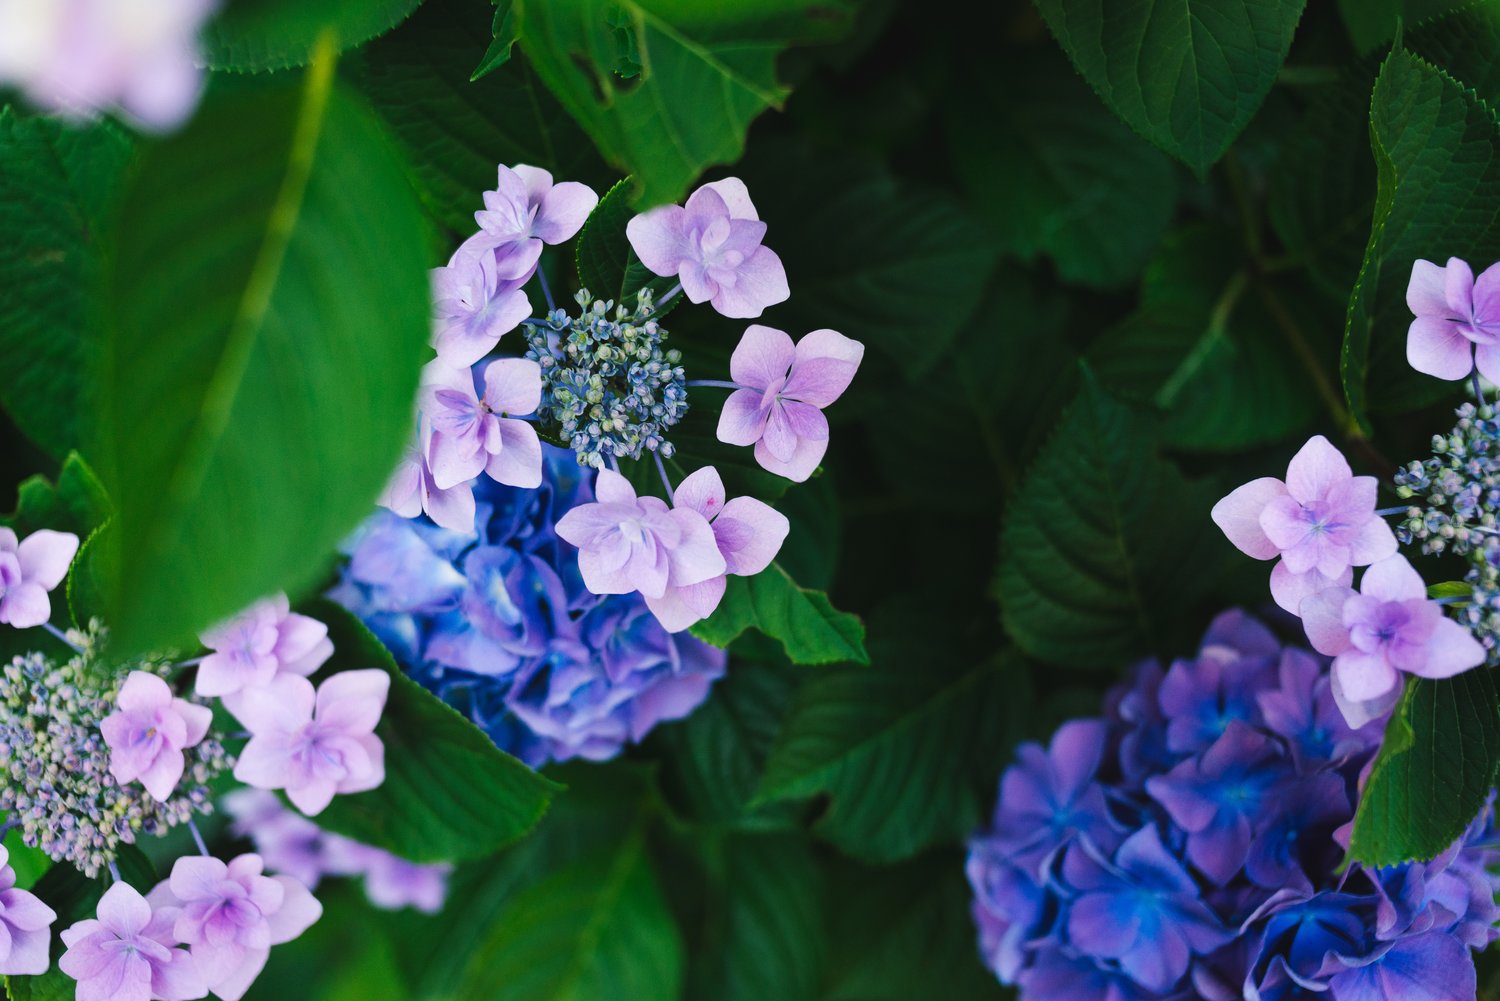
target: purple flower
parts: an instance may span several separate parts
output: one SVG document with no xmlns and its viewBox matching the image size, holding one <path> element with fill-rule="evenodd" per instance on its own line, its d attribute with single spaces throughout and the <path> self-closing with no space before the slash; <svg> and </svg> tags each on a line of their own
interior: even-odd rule
<svg viewBox="0 0 1500 1001">
<path fill-rule="evenodd" d="M 116 700 L 117 710 L 101 720 L 100 729 L 110 752 L 110 772 L 122 784 L 139 780 L 154 799 L 164 802 L 170 798 L 182 777 L 185 767 L 184 750 L 197 745 L 206 735 L 212 720 L 212 710 L 175 697 L 169 685 L 160 676 L 133 670 L 121 687 Z"/>
<path fill-rule="evenodd" d="M 1348 586 L 1352 580 L 1352 567 L 1370 564 L 1396 553 L 1397 542 L 1389 526 L 1375 514 L 1377 484 L 1374 477 L 1355 477 L 1343 456 L 1322 436 L 1313 436 L 1289 463 L 1286 483 L 1269 476 L 1246 483 L 1219 501 L 1212 510 L 1213 520 L 1237 548 L 1257 559 L 1281 558 L 1271 573 L 1271 592 L 1279 606 L 1296 615 L 1303 599 L 1329 586 Z"/>
<path fill-rule="evenodd" d="M 1245 861 L 1245 874 L 1253 883 L 1270 890 L 1289 887 L 1308 892 L 1314 888 L 1308 873 L 1317 874 L 1336 868 L 1341 853 L 1333 838 L 1333 831 L 1350 816 L 1352 810 L 1344 780 L 1336 773 L 1324 771 L 1286 784 L 1275 797 L 1259 804 L 1260 825 Z"/>
<path fill-rule="evenodd" d="M 16 878 L 14 870 L 8 865 L 8 850 L 0 844 L 0 976 L 32 976 L 44 974 L 50 966 L 49 952 L 50 926 L 58 918 L 54 911 L 29 892 L 15 888 Z"/>
<path fill-rule="evenodd" d="M 156 131 L 171 129 L 188 117 L 199 99 L 204 73 L 196 35 L 217 6 L 216 0 L 10 0 L 0 4 L 0 84 L 17 84 L 34 104 L 46 111 L 87 119 L 116 105 L 142 127 Z"/>
<path fill-rule="evenodd" d="M 1059 953 L 1048 953 L 1020 975 L 1019 981 L 1023 991 L 1022 997 L 1036 1001 L 1071 1001 L 1075 999 L 1093 1001 L 1158 1001 L 1161 995 L 1145 991 L 1126 976 L 1102 968 L 1083 957 L 1069 957 Z M 1171 996 L 1176 1001 L 1187 1001 L 1185 994 L 1177 993 Z"/>
<path fill-rule="evenodd" d="M 760 221 L 743 182 L 735 177 L 703 185 L 688 198 L 685 207 L 673 205 L 657 207 L 635 217 L 626 226 L 627 237 L 638 258 L 652 273 L 665 277 L 677 276 L 687 297 L 694 303 L 709 301 L 717 312 L 731 318 L 757 318 L 765 308 L 789 298 L 785 272 L 779 257 L 762 243 L 768 226 Z"/>
<path fill-rule="evenodd" d="M 712 527 L 700 512 L 683 508 L 669 509 L 665 502 L 655 497 L 638 498 L 628 480 L 615 471 L 600 470 L 595 485 L 596 501 L 572 508 L 556 525 L 557 536 L 579 548 L 579 567 L 585 584 L 594 594 L 620 594 L 638 591 L 646 598 L 660 598 L 668 588 L 696 584 L 726 572 L 726 562 L 717 545 Z"/>
<path fill-rule="evenodd" d="M 230 792 L 221 801 L 225 810 L 234 820 L 231 829 L 235 836 L 249 839 L 269 870 L 292 877 L 309 890 L 316 889 L 324 874 L 330 872 L 328 835 L 312 821 L 286 808 L 274 793 L 247 787 Z"/>
<path fill-rule="evenodd" d="M 1333 657 L 1333 694 L 1351 727 L 1357 728 L 1388 711 L 1399 695 L 1399 671 L 1427 678 L 1446 678 L 1482 664 L 1486 656 L 1484 648 L 1462 625 L 1444 616 L 1440 605 L 1427 598 L 1425 584 L 1403 556 L 1397 555 L 1377 562 L 1364 573 L 1358 593 L 1346 588 L 1329 588 L 1303 601 L 1302 615 L 1308 638 L 1317 651 Z"/>
<path fill-rule="evenodd" d="M 1328 982 L 1332 1001 L 1473 1001 L 1477 992 L 1477 978 L 1473 961 L 1463 943 L 1446 933 L 1435 931 L 1398 940 L 1374 955 L 1352 961 L 1339 959 L 1350 968 L 1332 975 Z"/>
<path fill-rule="evenodd" d="M 1187 972 L 1191 956 L 1208 954 L 1230 939 L 1230 935 L 1200 898 L 1200 891 L 1188 873 L 1164 846 L 1154 826 L 1149 825 L 1126 838 L 1110 862 L 1094 856 L 1082 843 L 1066 851 L 1063 864 L 1063 880 L 1078 893 L 1068 909 L 1067 930 L 1074 945 L 1090 954 L 1118 961 L 1122 970 L 1143 987 L 1157 992 L 1170 990 Z"/>
<path fill-rule="evenodd" d="M 1468 376 L 1476 364 L 1480 372 L 1491 381 L 1500 381 L 1500 298 L 1500 265 L 1491 265 L 1476 280 L 1469 265 L 1459 258 L 1450 258 L 1445 268 L 1423 259 L 1414 262 L 1407 292 L 1407 303 L 1415 317 L 1408 330 L 1407 361 L 1418 371 L 1446 380 L 1459 380 Z"/>
<path fill-rule="evenodd" d="M 266 687 L 247 691 L 231 710 L 252 735 L 242 752 L 233 775 L 242 782 L 260 789 L 284 789 L 291 802 L 308 815 L 317 815 L 337 795 L 376 789 L 384 779 L 384 746 L 374 732 L 386 702 L 390 680 L 385 671 L 371 669 L 341 672 L 326 679 L 316 691 L 310 681 L 293 675 L 281 675 Z"/>
<path fill-rule="evenodd" d="M 1286 741 L 1294 760 L 1303 771 L 1314 770 L 1329 761 L 1340 762 L 1355 754 L 1366 753 L 1379 738 L 1369 731 L 1355 731 L 1349 727 L 1332 695 L 1331 679 L 1323 664 L 1305 651 L 1289 649 L 1282 653 L 1279 668 L 1279 687 L 1258 693 L 1257 699 L 1265 727 Z"/>
<path fill-rule="evenodd" d="M 453 369 L 440 360 L 428 366 L 422 398 L 422 411 L 433 427 L 426 454 L 436 488 L 447 490 L 474 478 L 483 470 L 496 481 L 521 488 L 535 488 L 541 483 L 541 446 L 532 424 L 514 417 L 534 413 L 539 405 L 542 391 L 541 369 L 535 361 L 510 357 L 490 362 L 485 368 L 483 397 L 476 392 L 474 378 L 468 368 Z"/>
<path fill-rule="evenodd" d="M 412 908 L 428 915 L 441 911 L 447 897 L 447 881 L 454 867 L 446 863 L 421 864 L 411 862 L 384 850 L 335 835 L 328 835 L 329 872 L 343 875 L 363 877 L 366 896 L 375 907 L 389 911 Z"/>
<path fill-rule="evenodd" d="M 455 532 L 473 533 L 475 509 L 472 485 L 468 482 L 459 482 L 448 488 L 441 488 L 437 486 L 427 458 L 427 443 L 431 437 L 430 429 L 421 439 L 419 445 L 408 446 L 390 481 L 378 500 L 380 505 L 405 518 L 415 518 L 425 513 L 437 525 Z"/>
<path fill-rule="evenodd" d="M 227 863 L 205 855 L 178 858 L 168 880 L 161 882 L 146 899 L 158 913 L 176 910 L 173 937 L 187 948 L 212 993 L 225 1001 L 239 1001 L 265 967 L 271 946 L 294 940 L 322 916 L 322 907 L 303 884 L 288 876 L 265 877 L 262 857 L 246 853 Z"/>
<path fill-rule="evenodd" d="M 498 254 L 484 233 L 461 244 L 446 266 L 431 271 L 434 322 L 432 344 L 442 362 L 453 368 L 467 368 L 491 352 L 504 334 L 512 330 L 531 314 L 531 303 L 523 288 L 535 271 L 541 245 L 530 241 Z"/>
<path fill-rule="evenodd" d="M 1106 744 L 1107 729 L 1102 721 L 1074 720 L 1060 727 L 1046 750 L 1034 742 L 1021 745 L 1016 752 L 1019 762 L 1006 770 L 1001 779 L 1001 795 L 1008 807 L 995 828 L 996 843 L 1014 864 L 1038 874 L 1051 855 L 1076 835 L 1087 838 L 1102 852 L 1114 851 L 1121 839 L 1108 815 L 1108 809 L 1097 776 Z"/>
<path fill-rule="evenodd" d="M 1250 721 L 1258 717 L 1258 695 L 1270 688 L 1274 680 L 1270 670 L 1271 658 L 1262 655 L 1244 656 L 1238 651 L 1207 644 L 1195 659 L 1176 661 L 1162 680 L 1156 698 L 1166 720 L 1166 746 L 1177 754 L 1204 750 L 1220 738 L 1233 723 Z"/>
<path fill-rule="evenodd" d="M 173 930 L 179 911 L 170 905 L 154 912 L 146 899 L 127 883 L 116 882 L 105 892 L 97 908 L 97 919 L 83 919 L 61 933 L 67 949 L 58 962 L 61 971 L 78 982 L 78 1001 L 189 1001 L 207 996 L 207 980 L 191 954 L 179 948 Z"/>
<path fill-rule="evenodd" d="M 212 652 L 203 658 L 197 669 L 194 689 L 200 696 L 213 697 L 232 695 L 248 688 L 266 686 L 279 672 L 308 677 L 334 653 L 326 625 L 309 617 L 292 613 L 286 595 L 279 594 L 256 603 L 237 615 L 203 633 L 199 640 Z"/>
<path fill-rule="evenodd" d="M 668 632 L 678 632 L 713 613 L 725 593 L 726 575 L 753 576 L 766 569 L 779 551 L 790 529 L 789 519 L 764 503 L 751 497 L 737 497 L 726 502 L 724 486 L 717 470 L 710 466 L 701 468 L 688 476 L 676 488 L 673 498 L 673 508 L 695 511 L 709 522 L 713 530 L 716 545 L 725 562 L 725 573 L 691 585 L 669 586 L 660 598 L 646 597 L 647 605 Z"/>
<path fill-rule="evenodd" d="M 48 593 L 59 585 L 66 575 L 79 546 L 78 537 L 70 533 L 42 530 L 34 532 L 19 544 L 15 531 L 0 526 L 0 622 L 18 628 L 29 628 L 45 624 L 50 619 L 51 609 Z"/>
<path fill-rule="evenodd" d="M 863 344 L 826 328 L 809 333 L 795 344 L 785 332 L 761 325 L 749 326 L 731 357 L 731 375 L 738 388 L 726 400 L 716 432 L 719 440 L 732 445 L 754 445 L 757 462 L 767 470 L 798 482 L 805 481 L 817 467 L 828 447 L 829 427 L 822 410 L 840 397 L 854 377 L 863 356 Z"/>
<path fill-rule="evenodd" d="M 475 218 L 486 238 L 498 247 L 521 243 L 523 252 L 532 254 L 532 261 L 540 253 L 542 244 L 558 244 L 566 241 L 578 232 L 598 202 L 598 196 L 586 186 L 577 182 L 554 183 L 549 171 L 527 165 L 518 165 L 513 168 L 499 165 L 497 190 L 483 192 L 485 209 L 476 213 Z"/>
</svg>

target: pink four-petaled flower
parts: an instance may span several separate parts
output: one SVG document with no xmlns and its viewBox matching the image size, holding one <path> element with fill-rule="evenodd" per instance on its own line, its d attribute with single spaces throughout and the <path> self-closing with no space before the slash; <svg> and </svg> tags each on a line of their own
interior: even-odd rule
<svg viewBox="0 0 1500 1001">
<path fill-rule="evenodd" d="M 533 250 L 529 242 L 497 252 L 491 244 L 481 238 L 472 238 L 459 247 L 445 267 L 434 269 L 431 274 L 434 321 L 432 343 L 440 358 L 452 367 L 468 366 L 480 360 L 497 345 L 501 337 L 530 315 L 531 303 L 523 288 L 535 270 L 540 244 Z"/>
<path fill-rule="evenodd" d="M 278 594 L 254 604 L 240 613 L 201 634 L 200 640 L 211 652 L 202 659 L 196 672 L 195 691 L 205 697 L 231 696 L 245 689 L 267 685 L 279 672 L 308 677 L 334 653 L 326 625 L 318 620 L 292 612 L 286 594 Z"/>
<path fill-rule="evenodd" d="M 497 189 L 483 193 L 485 209 L 475 213 L 475 218 L 482 231 L 481 239 L 500 249 L 516 243 L 517 249 L 536 256 L 540 254 L 542 244 L 559 244 L 569 239 L 579 231 L 598 201 L 598 195 L 580 182 L 553 183 L 552 175 L 544 169 L 522 164 L 511 168 L 501 165 L 497 169 Z"/>
<path fill-rule="evenodd" d="M 463 481 L 444 489 L 437 485 L 427 457 L 427 447 L 432 435 L 430 428 L 420 438 L 420 443 L 408 446 L 377 503 L 406 518 L 415 518 L 425 513 L 436 524 L 451 531 L 474 534 L 476 509 L 471 482 Z"/>
<path fill-rule="evenodd" d="M 61 583 L 79 546 L 78 537 L 72 533 L 38 530 L 20 542 L 12 529 L 0 527 L 0 622 L 20 629 L 43 625 L 49 620 L 51 611 L 48 593 Z"/>
<path fill-rule="evenodd" d="M 490 362 L 484 369 L 484 395 L 477 394 L 473 375 L 468 368 L 453 369 L 440 361 L 428 366 L 422 396 L 424 414 L 433 426 L 427 457 L 434 485 L 440 490 L 449 490 L 485 471 L 499 483 L 530 490 L 541 484 L 542 452 L 539 437 L 531 424 L 516 417 L 534 413 L 540 403 L 542 391 L 541 367 L 530 359 L 506 358 Z"/>
<path fill-rule="evenodd" d="M 1500 264 L 1491 265 L 1476 279 L 1468 263 L 1451 257 L 1444 268 L 1423 259 L 1414 262 L 1407 292 L 1407 304 L 1415 316 L 1408 330 L 1407 359 L 1414 369 L 1441 379 L 1458 380 L 1468 376 L 1475 366 L 1489 381 L 1500 382 Z"/>
<path fill-rule="evenodd" d="M 62 932 L 61 938 L 67 947 L 58 964 L 63 973 L 78 981 L 77 994 L 78 1001 L 192 1001 L 207 996 L 207 981 L 190 953 L 179 948 L 173 931 L 179 910 L 169 906 L 154 911 L 145 898 L 126 882 L 116 882 L 105 892 L 96 910 L 97 918 L 82 920 Z"/>
<path fill-rule="evenodd" d="M 16 889 L 16 873 L 8 864 L 8 850 L 0 844 L 0 976 L 32 976 L 44 974 L 50 965 L 49 953 L 50 927 L 58 917 L 53 910 L 28 891 Z"/>
<path fill-rule="evenodd" d="M 100 729 L 110 752 L 110 772 L 122 784 L 138 780 L 155 800 L 166 801 L 181 780 L 185 767 L 184 751 L 202 742 L 212 721 L 212 710 L 175 697 L 168 683 L 156 675 L 133 670 L 120 688 L 116 701 L 117 709 L 100 722 Z"/>
</svg>

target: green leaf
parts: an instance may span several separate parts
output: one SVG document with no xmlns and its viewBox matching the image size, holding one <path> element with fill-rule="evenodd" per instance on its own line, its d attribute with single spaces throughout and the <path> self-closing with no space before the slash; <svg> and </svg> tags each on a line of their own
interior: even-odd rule
<svg viewBox="0 0 1500 1001">
<path fill-rule="evenodd" d="M 392 676 L 389 700 L 377 732 L 385 746 L 386 780 L 376 790 L 338 798 L 316 819 L 320 826 L 417 862 L 461 861 L 488 856 L 530 832 L 544 815 L 559 786 L 499 749 L 474 724 L 405 675 L 386 648 L 350 613 L 329 601 L 317 600 L 299 610 L 326 623 L 336 652 L 329 665 L 333 670 L 379 668 Z"/>
<path fill-rule="evenodd" d="M 864 646 L 865 628 L 856 616 L 836 611 L 824 593 L 801 588 L 775 563 L 754 577 L 729 576 L 724 598 L 712 616 L 691 627 L 694 636 L 716 646 L 726 647 L 747 630 L 752 628 L 781 642 L 792 662 L 802 664 L 822 664 L 846 661 L 868 664 L 869 658 Z"/>
<path fill-rule="evenodd" d="M 852 7 L 842 0 L 813 5 L 801 0 L 515 0 L 512 7 L 523 51 L 567 111 L 579 122 L 608 160 L 637 179 L 639 204 L 650 205 L 677 200 L 706 167 L 739 160 L 750 123 L 767 108 L 780 107 L 789 90 L 776 77 L 776 57 L 794 42 L 835 38 L 851 23 Z M 640 75 L 623 78 L 618 71 L 638 62 Z"/>
<path fill-rule="evenodd" d="M 1132 128 L 1203 176 L 1247 124 L 1265 98 L 1288 51 L 1306 0 L 1143 0 L 1120 9 L 1106 0 L 1038 0 L 1037 5 L 1056 37 L 1090 85 Z"/>
<path fill-rule="evenodd" d="M 0 106 L 0 231 L 7 235 L 0 249 L 0 353 L 5 359 L 5 378 L 0 381 L 0 401 L 29 438 L 57 457 L 83 442 L 91 408 L 83 395 L 84 369 L 97 334 L 87 291 L 95 285 L 100 264 L 99 235 L 130 158 L 131 144 L 124 131 L 106 122 L 84 128 L 52 117 L 23 117 L 7 106 Z"/>
<path fill-rule="evenodd" d="M 1061 57 L 1049 51 L 1009 58 L 978 73 L 949 112 L 947 135 L 962 181 L 1006 250 L 1029 262 L 1042 253 L 1054 260 L 1062 279 L 1091 286 L 1117 287 L 1134 279 L 1169 223 L 1177 196 L 1176 173 L 1170 160 L 1135 134 L 1096 100 Z"/>
<path fill-rule="evenodd" d="M 1004 665 L 994 660 L 973 661 L 931 656 L 931 648 L 910 637 L 883 650 L 878 646 L 870 667 L 839 667 L 813 675 L 800 688 L 767 763 L 756 803 L 827 796 L 831 801 L 816 825 L 817 832 L 854 856 L 881 862 L 905 857 L 939 841 L 962 838 L 980 819 L 981 804 L 993 793 L 988 783 L 1026 702 L 1025 675 L 1017 658 Z M 894 616 L 877 635 L 896 637 Z"/>
<path fill-rule="evenodd" d="M 108 583 L 113 577 L 113 569 L 107 563 L 115 553 L 108 542 L 102 538 L 109 529 L 109 523 L 105 522 L 83 539 L 69 571 L 66 581 L 66 597 L 68 607 L 74 626 L 85 629 L 95 617 L 103 620 Z"/>
<path fill-rule="evenodd" d="M 77 983 L 54 966 L 41 976 L 7 976 L 4 980 L 6 997 L 11 1001 L 74 1001 L 77 990 Z"/>
<path fill-rule="evenodd" d="M 415 187 L 434 218 L 462 235 L 474 231 L 474 212 L 482 207 L 481 193 L 496 186 L 496 163 L 533 165 L 549 170 L 557 178 L 599 184 L 613 178 L 577 125 L 566 115 L 523 58 L 474 83 L 467 72 L 486 33 L 486 6 L 469 0 L 430 0 L 397 30 L 365 47 L 351 62 L 355 81 L 401 142 L 410 163 Z"/>
<path fill-rule="evenodd" d="M 679 934 L 645 854 L 643 831 L 638 828 L 623 833 L 615 846 L 552 871 L 545 878 L 506 900 L 484 937 L 471 953 L 467 973 L 454 996 L 492 1001 L 594 1001 L 598 999 L 629 999 L 633 1001 L 676 1001 L 682 977 L 683 951 Z"/>
<path fill-rule="evenodd" d="M 1492 224 L 1500 209 L 1500 159 L 1495 152 L 1500 130 L 1492 109 L 1444 72 L 1402 49 L 1388 57 L 1377 80 L 1371 104 L 1371 139 L 1377 166 L 1378 192 L 1372 229 L 1357 283 L 1349 300 L 1342 365 L 1344 387 L 1352 414 L 1366 424 L 1371 411 L 1403 413 L 1452 394 L 1452 385 L 1414 371 L 1406 360 L 1405 346 L 1411 315 L 1404 298 L 1413 262 L 1419 258 L 1440 262 L 1459 255 L 1481 267 L 1500 256 L 1500 228 Z"/>
<path fill-rule="evenodd" d="M 15 874 L 16 886 L 20 889 L 29 890 L 35 883 L 53 864 L 51 859 L 39 849 L 30 848 L 24 845 L 20 829 L 13 829 L 3 837 L 3 844 L 8 853 L 8 864 Z"/>
<path fill-rule="evenodd" d="M 1338 8 L 1352 41 L 1359 52 L 1363 54 L 1372 52 L 1393 39 L 1402 23 L 1409 27 L 1434 16 L 1472 3 L 1472 0 L 1338 0 Z"/>
<path fill-rule="evenodd" d="M 302 66 L 313 61 L 321 37 L 326 36 L 340 51 L 357 46 L 397 26 L 416 9 L 423 0 L 238 0 L 227 5 L 202 33 L 208 63 L 213 69 L 256 72 Z"/>
<path fill-rule="evenodd" d="M 657 300 L 677 282 L 675 277 L 659 277 L 648 271 L 640 262 L 629 242 L 626 232 L 627 223 L 636 214 L 630 203 L 633 180 L 627 177 L 609 190 L 590 215 L 579 235 L 576 247 L 576 257 L 580 286 L 589 289 L 595 299 L 613 300 L 630 308 L 635 308 L 638 292 L 649 286 Z M 657 315 L 658 319 L 670 312 L 681 299 L 677 298 Z"/>
<path fill-rule="evenodd" d="M 1432 584 L 1427 587 L 1428 598 L 1438 599 L 1445 598 L 1457 598 L 1467 600 L 1472 597 L 1474 587 L 1471 583 L 1463 581 L 1450 581 Z"/>
<path fill-rule="evenodd" d="M 1458 838 L 1486 804 L 1500 766 L 1500 712 L 1495 684 L 1488 670 L 1481 668 L 1444 680 L 1412 679 L 1386 729 L 1384 742 L 1362 791 L 1351 838 L 1350 857 L 1367 865 L 1383 867 L 1436 857 Z"/>
<path fill-rule="evenodd" d="M 70 532 L 84 539 L 110 516 L 110 506 L 107 494 L 93 471 L 76 452 L 70 452 L 64 460 L 55 485 L 40 475 L 30 477 L 19 486 L 17 510 L 9 515 L 0 515 L 0 526 L 11 528 L 22 537 L 40 529 Z"/>
<path fill-rule="evenodd" d="M 1022 650 L 1041 659 L 1081 667 L 1114 669 L 1141 651 L 1169 649 L 1165 635 L 1169 621 L 1187 619 L 1181 584 L 1181 567 L 1198 565 L 1203 546 L 1215 536 L 1208 514 L 1217 495 L 1207 484 L 1190 482 L 1155 450 L 1152 422 L 1146 416 L 1107 395 L 1086 370 L 1082 389 L 1011 501 L 1002 526 L 1002 556 L 994 588 L 1007 632 Z"/>
<path fill-rule="evenodd" d="M 117 509 L 118 576 L 110 588 L 108 617 L 122 654 L 175 643 L 270 592 L 307 588 L 325 571 L 324 558 L 370 509 L 411 430 L 411 408 L 429 334 L 428 229 L 400 165 L 374 117 L 334 81 L 329 55 L 296 87 L 284 80 L 248 92 L 211 96 L 188 129 L 148 150 L 123 209 L 119 245 L 106 302 L 112 322 L 99 370 L 102 433 L 98 464 Z"/>
<path fill-rule="evenodd" d="M 500 68 L 510 60 L 514 46 L 519 41 L 519 27 L 514 9 L 513 0 L 493 0 L 496 7 L 491 26 L 492 39 L 480 63 L 472 73 L 471 79 L 476 81 Z"/>
</svg>

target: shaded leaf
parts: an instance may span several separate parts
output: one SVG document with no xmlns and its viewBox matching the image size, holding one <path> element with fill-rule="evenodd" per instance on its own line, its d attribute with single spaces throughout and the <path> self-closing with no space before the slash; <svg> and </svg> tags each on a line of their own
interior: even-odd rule
<svg viewBox="0 0 1500 1001">
<path fill-rule="evenodd" d="M 837 611 L 824 593 L 801 588 L 775 563 L 754 577 L 729 576 L 724 597 L 714 614 L 691 627 L 693 635 L 716 646 L 725 647 L 750 628 L 780 641 L 792 662 L 802 664 L 821 664 L 848 661 L 864 664 L 870 661 L 864 647 L 865 628 L 856 616 Z"/>
<path fill-rule="evenodd" d="M 208 64 L 215 69 L 258 72 L 306 65 L 312 60 L 321 35 L 327 34 L 340 50 L 357 46 L 399 25 L 423 0 L 238 0 L 227 5 L 202 33 Z"/>
</svg>

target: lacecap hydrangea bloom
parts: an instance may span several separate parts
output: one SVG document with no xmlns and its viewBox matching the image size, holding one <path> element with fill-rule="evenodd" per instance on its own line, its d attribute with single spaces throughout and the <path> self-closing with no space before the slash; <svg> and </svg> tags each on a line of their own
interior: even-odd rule
<svg viewBox="0 0 1500 1001">
<path fill-rule="evenodd" d="M 1004 983 L 1018 985 L 1023 1001 L 1231 999 L 1358 1001 L 1473 1001 L 1477 983 L 1472 953 L 1497 937 L 1494 819 L 1488 807 L 1456 844 L 1436 859 L 1383 869 L 1343 864 L 1361 776 L 1378 747 L 1380 728 L 1351 729 L 1334 703 L 1327 658 L 1282 643 L 1258 621 L 1236 610 L 1214 621 L 1197 655 L 1169 665 L 1148 661 L 1108 696 L 1103 717 L 1065 723 L 1047 746 L 1025 744 L 1003 777 L 991 827 L 971 841 L 967 866 L 983 958 Z"/>
<path fill-rule="evenodd" d="M 359 616 L 390 648 L 409 674 L 468 716 L 502 748 L 534 765 L 573 758 L 608 759 L 664 721 L 684 716 L 702 702 L 725 668 L 726 654 L 684 633 L 671 634 L 656 620 L 640 593 L 596 594 L 586 587 L 576 551 L 559 537 L 558 526 L 566 513 L 595 503 L 591 475 L 565 450 L 546 446 L 541 487 L 525 490 L 484 479 L 475 485 L 476 517 L 468 532 L 451 531 L 426 519 L 405 519 L 385 511 L 371 518 L 350 542 L 343 579 L 330 595 Z M 706 547 L 714 547 L 714 532 L 705 519 Z M 722 558 L 709 571 L 723 573 Z"/>
</svg>

